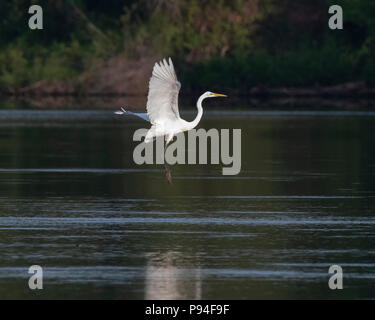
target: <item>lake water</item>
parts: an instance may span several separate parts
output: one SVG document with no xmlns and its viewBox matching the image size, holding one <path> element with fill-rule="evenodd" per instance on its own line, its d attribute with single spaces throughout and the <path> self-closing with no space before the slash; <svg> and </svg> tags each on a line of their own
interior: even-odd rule
<svg viewBox="0 0 375 320">
<path fill-rule="evenodd" d="M 153 299 L 306 299 L 375 298 L 375 111 L 291 111 L 206 108 L 200 128 L 242 128 L 242 170 L 238 176 L 222 176 L 221 165 L 172 165 L 173 185 L 166 183 L 163 165 L 134 165 L 132 154 L 135 144 L 132 140 L 133 131 L 147 124 L 134 118 L 117 116 L 110 110 L 0 110 L 0 298 L 54 298 Z M 32 265 L 41 265 L 44 272 L 43 290 L 30 290 L 28 286 L 28 268 Z M 344 290 L 331 290 L 328 286 L 330 265 L 340 265 L 343 270 Z M 186 119 L 192 119 L 194 111 L 182 113 Z"/>
</svg>

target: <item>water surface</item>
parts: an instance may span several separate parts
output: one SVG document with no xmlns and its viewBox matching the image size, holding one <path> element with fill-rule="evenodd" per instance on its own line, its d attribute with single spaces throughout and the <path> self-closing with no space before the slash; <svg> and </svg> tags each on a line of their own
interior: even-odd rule
<svg viewBox="0 0 375 320">
<path fill-rule="evenodd" d="M 167 185 L 162 165 L 136 166 L 133 161 L 133 131 L 146 125 L 142 120 L 117 116 L 110 110 L 0 110 L 0 298 L 31 298 L 176 299 L 244 299 L 261 298 L 284 299 L 289 298 L 306 299 L 375 298 L 375 134 L 375 111 L 253 110 L 206 109 L 200 128 L 242 128 L 242 170 L 238 176 L 222 176 L 221 165 L 176 165 L 172 167 L 173 185 Z M 28 267 L 35 264 L 44 268 L 44 290 L 33 291 L 28 288 Z M 344 290 L 330 290 L 328 286 L 328 268 L 335 263 L 344 270 Z M 194 111 L 181 113 L 187 119 L 193 119 Z"/>
</svg>

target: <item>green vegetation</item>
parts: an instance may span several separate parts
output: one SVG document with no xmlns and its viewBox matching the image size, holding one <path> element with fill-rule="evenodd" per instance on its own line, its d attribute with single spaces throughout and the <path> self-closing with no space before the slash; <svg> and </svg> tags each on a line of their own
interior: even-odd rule
<svg viewBox="0 0 375 320">
<path fill-rule="evenodd" d="M 112 57 L 121 55 L 129 59 L 136 59 L 142 56 L 171 56 L 178 62 L 184 87 L 193 89 L 213 83 L 217 86 L 246 90 L 254 85 L 277 86 L 304 86 L 329 85 L 350 81 L 364 81 L 371 85 L 375 85 L 375 2 L 371 0 L 344 0 L 340 1 L 316 0 L 177 0 L 173 1 L 161 0 L 122 1 L 110 0 L 99 2 L 86 0 L 48 1 L 15 0 L 0 2 L 2 18 L 0 22 L 0 89 L 20 88 L 41 80 L 79 80 L 84 73 Z M 44 30 L 31 31 L 27 26 L 28 9 L 31 4 L 40 4 L 44 12 Z M 331 31 L 328 27 L 328 7 L 332 4 L 341 4 L 344 11 L 344 30 Z"/>
</svg>

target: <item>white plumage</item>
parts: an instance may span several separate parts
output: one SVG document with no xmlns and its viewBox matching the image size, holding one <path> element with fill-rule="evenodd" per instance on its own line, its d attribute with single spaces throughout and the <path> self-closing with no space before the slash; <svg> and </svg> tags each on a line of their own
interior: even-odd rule
<svg viewBox="0 0 375 320">
<path fill-rule="evenodd" d="M 181 85 L 177 78 L 172 61 L 169 57 L 169 65 L 165 59 L 159 63 L 155 64 L 153 69 L 152 76 L 150 79 L 147 106 L 147 112 L 152 124 L 168 119 L 172 121 L 180 119 L 178 107 L 178 96 Z"/>
<path fill-rule="evenodd" d="M 173 138 L 177 134 L 181 132 L 190 130 L 197 126 L 203 114 L 202 102 L 205 98 L 212 97 L 226 97 L 225 95 L 213 93 L 209 91 L 200 96 L 197 102 L 197 106 L 198 112 L 197 116 L 193 121 L 189 122 L 182 119 L 179 114 L 178 101 L 178 96 L 181 86 L 177 78 L 171 58 L 169 58 L 168 62 L 164 59 L 158 63 L 155 63 L 149 83 L 149 89 L 147 103 L 147 113 L 135 113 L 122 109 L 115 114 L 132 114 L 150 122 L 152 126 L 148 131 L 145 137 L 145 143 L 152 141 L 154 137 L 161 136 L 166 136 L 167 145 Z"/>
</svg>

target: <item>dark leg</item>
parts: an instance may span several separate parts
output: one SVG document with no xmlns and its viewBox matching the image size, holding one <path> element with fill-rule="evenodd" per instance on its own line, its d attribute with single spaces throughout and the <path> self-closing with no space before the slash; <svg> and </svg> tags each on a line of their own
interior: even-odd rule
<svg viewBox="0 0 375 320">
<path fill-rule="evenodd" d="M 165 159 L 165 155 L 167 144 L 165 141 L 164 146 L 164 163 L 166 171 L 166 178 L 169 184 L 172 184 L 172 180 L 171 171 Z"/>
</svg>

